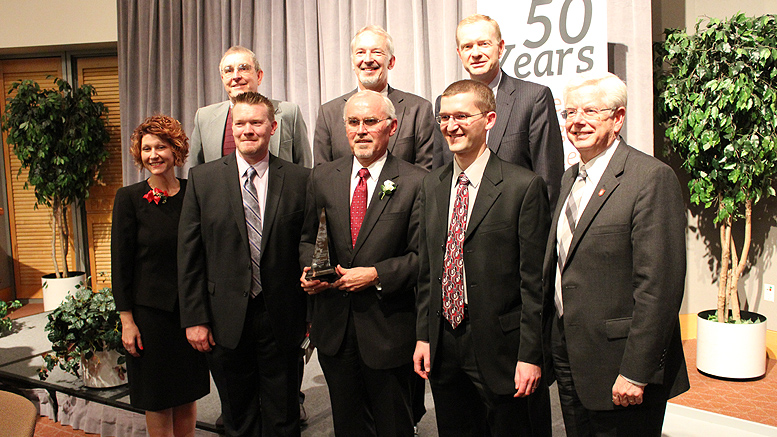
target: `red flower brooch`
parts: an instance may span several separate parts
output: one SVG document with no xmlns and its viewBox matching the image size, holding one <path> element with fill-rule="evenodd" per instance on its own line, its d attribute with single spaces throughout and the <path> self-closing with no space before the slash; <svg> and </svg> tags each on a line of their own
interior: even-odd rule
<svg viewBox="0 0 777 437">
<path fill-rule="evenodd" d="M 168 197 L 168 192 L 164 190 L 160 190 L 156 188 L 152 188 L 149 192 L 144 195 L 143 198 L 148 200 L 149 203 L 153 202 L 156 204 L 165 203 Z"/>
</svg>

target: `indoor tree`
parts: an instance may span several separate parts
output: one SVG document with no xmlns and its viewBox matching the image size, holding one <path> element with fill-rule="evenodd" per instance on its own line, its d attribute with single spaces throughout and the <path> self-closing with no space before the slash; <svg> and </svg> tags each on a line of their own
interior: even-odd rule
<svg viewBox="0 0 777 437">
<path fill-rule="evenodd" d="M 61 277 L 56 254 L 56 247 L 58 238 L 63 263 L 64 278 L 69 275 L 67 260 L 69 232 L 68 219 L 69 205 L 78 203 L 88 197 L 90 187 L 98 180 L 100 166 L 108 155 L 105 145 L 110 139 L 102 117 L 107 111 L 103 104 L 92 100 L 95 91 L 92 86 L 86 84 L 74 89 L 66 80 L 55 79 L 55 89 L 42 89 L 37 82 L 26 80 L 13 83 L 9 93 L 14 95 L 8 99 L 2 121 L 2 129 L 7 132 L 7 141 L 21 162 L 20 173 L 24 168 L 29 170 L 24 187 L 34 186 L 36 205 L 44 205 L 51 208 L 52 241 L 52 257 L 56 278 Z"/>
<path fill-rule="evenodd" d="M 716 208 L 715 224 L 719 227 L 721 242 L 721 256 L 716 319 L 721 322 L 741 319 L 737 285 L 746 265 L 751 242 L 753 204 L 775 194 L 774 184 L 777 173 L 777 146 L 775 142 L 777 121 L 777 16 L 748 17 L 738 14 L 726 20 L 709 19 L 704 27 L 699 20 L 692 34 L 676 29 L 667 29 L 664 43 L 656 43 L 656 101 L 659 120 L 665 125 L 670 150 L 682 160 L 682 168 L 690 175 L 689 190 L 692 203 Z M 739 246 L 733 237 L 732 226 L 744 221 L 744 238 Z"/>
</svg>

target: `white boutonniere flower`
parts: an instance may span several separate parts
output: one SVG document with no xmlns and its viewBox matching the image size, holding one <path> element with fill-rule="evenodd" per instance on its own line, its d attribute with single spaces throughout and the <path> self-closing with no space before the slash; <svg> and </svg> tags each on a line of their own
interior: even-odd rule
<svg viewBox="0 0 777 437">
<path fill-rule="evenodd" d="M 380 189 L 381 194 L 380 198 L 382 199 L 387 195 L 391 195 L 395 191 L 397 186 L 394 182 L 390 180 L 385 180 Z"/>
</svg>

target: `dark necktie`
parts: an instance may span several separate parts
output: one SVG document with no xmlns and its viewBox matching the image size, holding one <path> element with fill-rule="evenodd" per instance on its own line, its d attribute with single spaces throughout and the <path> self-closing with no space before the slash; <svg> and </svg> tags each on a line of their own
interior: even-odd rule
<svg viewBox="0 0 777 437">
<path fill-rule="evenodd" d="M 228 115 L 224 131 L 223 151 L 222 156 L 227 156 L 235 150 L 236 146 L 233 134 L 232 127 L 232 109 L 230 108 L 228 112 Z"/>
<path fill-rule="evenodd" d="M 262 222 L 261 218 L 257 192 L 254 183 L 254 179 L 258 174 L 253 166 L 249 166 L 246 172 L 246 179 L 243 185 L 242 195 L 245 214 L 247 234 L 248 236 L 251 256 L 252 270 L 252 277 L 251 296 L 255 298 L 262 290 L 260 271 L 262 230 Z"/>
<path fill-rule="evenodd" d="M 555 289 L 555 296 L 554 300 L 559 317 L 563 315 L 563 306 L 561 284 L 561 273 L 569 253 L 570 244 L 576 227 L 576 222 L 579 215 L 579 208 L 581 204 L 582 190 L 586 183 L 587 173 L 585 169 L 581 169 L 575 182 L 570 192 L 565 210 L 557 230 L 557 267 Z"/>
<path fill-rule="evenodd" d="M 358 175 L 360 179 L 354 191 L 350 208 L 352 247 L 355 247 L 359 231 L 363 221 L 367 206 L 367 179 L 370 175 L 369 171 L 365 168 L 359 170 Z"/>
<path fill-rule="evenodd" d="M 463 321 L 464 311 L 464 283 L 463 242 L 467 225 L 468 205 L 469 201 L 468 188 L 469 181 L 465 174 L 461 173 L 458 178 L 458 186 L 448 233 L 444 263 L 444 274 L 442 283 L 443 299 L 443 314 L 454 329 Z"/>
</svg>

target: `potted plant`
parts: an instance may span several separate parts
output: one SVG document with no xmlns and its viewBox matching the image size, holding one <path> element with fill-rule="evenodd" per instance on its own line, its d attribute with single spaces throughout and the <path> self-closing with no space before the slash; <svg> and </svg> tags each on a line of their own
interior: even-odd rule
<svg viewBox="0 0 777 437">
<path fill-rule="evenodd" d="M 21 307 L 20 301 L 16 300 L 7 303 L 4 301 L 0 300 L 0 335 L 11 329 L 12 325 L 12 320 L 7 318 L 9 311 L 11 312 Z"/>
<path fill-rule="evenodd" d="M 738 14 L 726 20 L 710 19 L 703 28 L 699 20 L 692 35 L 677 29 L 667 29 L 665 42 L 656 44 L 656 63 L 657 109 L 659 120 L 665 124 L 670 150 L 678 156 L 689 177 L 690 202 L 717 210 L 713 223 L 719 228 L 721 252 L 717 304 L 717 309 L 700 313 L 697 337 L 697 367 L 705 373 L 734 378 L 760 377 L 765 371 L 765 316 L 740 310 L 738 283 L 746 266 L 751 242 L 753 206 L 762 199 L 775 195 L 774 182 L 777 175 L 777 57 L 777 16 L 746 17 Z M 745 227 L 743 240 L 736 243 L 732 229 L 737 225 Z M 730 345 L 722 345 L 724 331 L 735 331 Z M 727 358 L 734 359 L 733 366 L 743 366 L 739 371 L 724 364 Z M 711 339 L 706 336 L 708 328 L 713 330 Z M 744 336 L 741 331 L 757 331 Z"/>
<path fill-rule="evenodd" d="M 85 84 L 75 89 L 65 80 L 55 79 L 55 89 L 41 89 L 38 83 L 28 80 L 13 83 L 9 94 L 15 93 L 7 102 L 2 120 L 2 129 L 7 132 L 7 141 L 21 163 L 21 168 L 29 171 L 25 187 L 34 186 L 37 205 L 43 205 L 51 208 L 52 248 L 51 252 L 55 278 L 71 277 L 67 259 L 69 240 L 68 211 L 71 204 L 78 204 L 89 195 L 89 189 L 99 178 L 100 166 L 109 155 L 104 145 L 110 140 L 102 116 L 107 111 L 103 104 L 92 100 L 95 91 L 92 86 Z M 65 292 L 57 295 L 52 286 L 44 283 L 44 310 L 53 309 L 81 278 L 65 285 Z M 61 271 L 57 259 L 57 239 L 64 265 Z M 52 295 L 54 299 L 47 299 L 47 294 Z"/>
<path fill-rule="evenodd" d="M 59 307 L 48 315 L 48 321 L 45 329 L 52 344 L 52 352 L 44 354 L 44 366 L 39 369 L 39 377 L 44 381 L 51 371 L 56 367 L 83 379 L 86 386 L 93 387 L 110 387 L 126 383 L 125 352 L 121 338 L 121 322 L 110 288 L 105 288 L 96 292 L 87 287 L 80 287 L 73 295 L 69 295 Z"/>
</svg>

